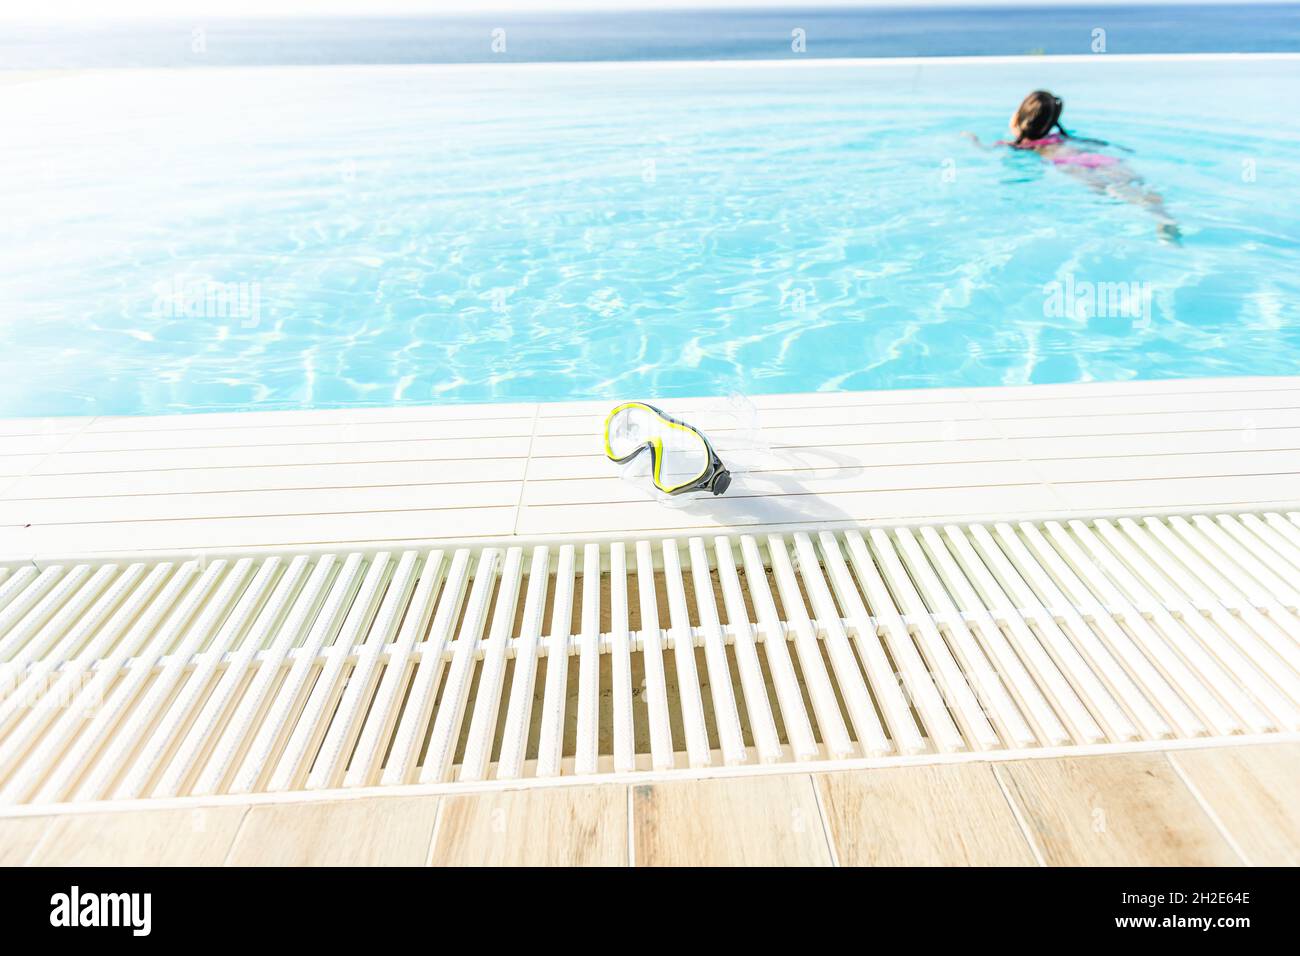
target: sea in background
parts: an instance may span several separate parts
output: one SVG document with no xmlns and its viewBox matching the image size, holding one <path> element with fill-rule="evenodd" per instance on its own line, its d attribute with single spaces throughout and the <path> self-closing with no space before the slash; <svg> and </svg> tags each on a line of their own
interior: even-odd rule
<svg viewBox="0 0 1300 956">
<path fill-rule="evenodd" d="M 544 13 L 518 12 L 420 17 L 365 18 L 122 20 L 59 22 L 0 21 L 0 69 L 435 63 L 555 61 L 596 61 L 1067 54 L 1109 53 L 1113 54 L 1300 51 L 1300 4 L 1231 4 L 1203 5 L 898 8 L 804 8 Z M 797 50 L 795 30 L 803 31 L 803 51 Z"/>
</svg>

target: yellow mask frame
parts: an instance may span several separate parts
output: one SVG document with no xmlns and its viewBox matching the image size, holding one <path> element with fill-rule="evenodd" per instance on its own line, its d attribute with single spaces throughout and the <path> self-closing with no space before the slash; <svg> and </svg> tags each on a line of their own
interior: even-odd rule
<svg viewBox="0 0 1300 956">
<path fill-rule="evenodd" d="M 648 449 L 652 460 L 652 481 L 658 490 L 669 495 L 674 495 L 706 490 L 716 496 L 724 493 L 730 485 L 731 476 L 707 437 L 697 428 L 671 416 L 654 406 L 643 402 L 628 402 L 614 407 L 606 417 L 604 431 L 604 443 L 606 458 L 618 464 L 626 463 Z M 665 452 L 662 436 L 652 435 L 621 457 L 614 452 L 611 440 L 611 427 L 617 416 L 630 409 L 642 409 L 652 414 L 661 427 L 691 433 L 700 439 L 709 457 L 701 472 L 695 477 L 681 483 L 669 486 L 663 482 L 663 467 Z"/>
</svg>

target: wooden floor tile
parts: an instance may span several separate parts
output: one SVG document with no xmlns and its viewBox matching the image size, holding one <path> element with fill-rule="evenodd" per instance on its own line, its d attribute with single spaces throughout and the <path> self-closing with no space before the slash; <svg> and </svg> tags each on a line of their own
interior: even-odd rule
<svg viewBox="0 0 1300 956">
<path fill-rule="evenodd" d="M 1248 862 L 1258 865 L 1300 865 L 1300 744 L 1290 743 L 1181 751 L 1170 754 L 1170 760 L 1182 770 L 1244 853 Z"/>
<path fill-rule="evenodd" d="M 1242 863 L 1163 754 L 1132 754 L 1031 760 L 994 764 L 995 770 L 1018 808 L 1045 862 L 1051 865 L 1232 865 Z"/>
<path fill-rule="evenodd" d="M 431 860 L 434 865 L 577 866 L 623 866 L 627 864 L 627 789 L 621 785 L 586 787 L 540 788 L 443 798 Z"/>
<path fill-rule="evenodd" d="M 249 811 L 229 856 L 229 865 L 423 865 L 427 859 L 438 805 L 437 797 L 378 797 L 332 801 L 253 806 Z"/>
<path fill-rule="evenodd" d="M 637 785 L 632 789 L 634 861 L 637 865 L 830 865 L 831 860 L 811 778 L 806 774 L 673 782 Z"/>
<path fill-rule="evenodd" d="M 178 810 L 162 810 L 64 815 L 44 819 L 50 828 L 27 861 L 32 865 L 79 866 L 160 866 L 181 865 L 208 866 L 221 865 L 229 852 L 247 807 L 218 807 Z"/>
<path fill-rule="evenodd" d="M 1036 865 L 1036 860 L 989 764 L 950 764 L 816 774 L 828 828 L 841 866 L 869 865 Z"/>
</svg>

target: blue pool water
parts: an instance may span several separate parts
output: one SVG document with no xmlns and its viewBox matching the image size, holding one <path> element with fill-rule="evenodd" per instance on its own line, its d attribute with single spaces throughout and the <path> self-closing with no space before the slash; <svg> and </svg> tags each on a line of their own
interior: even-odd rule
<svg viewBox="0 0 1300 956">
<path fill-rule="evenodd" d="M 1078 62 L 510 66 L 119 71 L 0 85 L 0 177 L 0 416 L 602 398 L 1300 373 L 1300 128 L 1288 104 L 1300 101 L 1297 61 L 1118 61 L 1099 56 Z M 1064 97 L 1066 126 L 1129 146 L 1125 161 L 1163 196 L 1185 235 L 1182 246 L 1159 242 L 1152 217 L 1026 155 L 974 150 L 958 132 L 997 137 L 1023 93 L 1043 85 Z M 1146 309 L 1060 309 L 1060 293 L 1103 283 L 1141 290 Z"/>
</svg>

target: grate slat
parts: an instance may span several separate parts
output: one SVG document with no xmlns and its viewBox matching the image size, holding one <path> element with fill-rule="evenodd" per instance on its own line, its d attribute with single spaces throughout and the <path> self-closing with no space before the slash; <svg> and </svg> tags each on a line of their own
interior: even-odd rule
<svg viewBox="0 0 1300 956">
<path fill-rule="evenodd" d="M 87 800 L 107 797 L 114 779 L 124 778 L 114 794 L 127 799 L 139 796 L 144 781 L 156 765 L 165 747 L 187 712 L 189 696 L 184 694 L 167 709 L 174 693 L 185 683 L 188 662 L 214 636 L 219 649 L 240 629 L 250 613 L 253 600 L 239 599 L 255 562 L 247 558 L 237 561 L 226 575 L 211 600 L 201 610 L 148 688 L 121 725 L 111 728 L 104 751 L 78 792 L 78 799 Z M 227 623 L 222 625 L 236 600 L 238 604 Z M 267 577 L 259 573 L 258 585 L 264 585 Z M 158 720 L 156 732 L 149 737 L 149 729 Z M 140 745 L 143 751 L 128 759 Z"/>
<path fill-rule="evenodd" d="M 95 603 L 94 607 L 72 626 L 64 622 L 62 628 L 50 635 L 51 641 L 64 634 L 48 655 L 29 654 L 28 658 L 37 658 L 29 669 L 25 667 L 27 661 L 20 655 L 4 665 L 18 678 L 13 682 L 5 681 L 0 688 L 0 735 L 9 729 L 39 695 L 42 687 L 66 661 L 68 672 L 97 657 L 97 649 L 105 645 L 103 641 L 94 642 L 89 650 L 78 653 L 89 636 L 97 631 L 127 594 L 146 592 L 145 588 L 135 589 L 145 570 L 145 565 L 137 563 L 130 566 Z M 123 625 L 118 617 L 101 632 L 111 635 Z M 18 684 L 11 691 L 10 683 Z M 109 565 L 108 575 L 113 574 Z M 65 611 L 74 605 L 68 604 Z"/>
<path fill-rule="evenodd" d="M 916 620 L 914 634 L 924 662 L 933 676 L 943 698 L 955 715 L 963 736 L 974 749 L 985 750 L 998 748 L 1000 741 L 971 690 L 968 677 L 960 671 L 950 652 L 921 602 L 908 574 L 884 531 L 875 528 L 870 534 L 871 547 L 882 569 L 894 603 Z"/>
<path fill-rule="evenodd" d="M 192 670 L 186 671 L 187 646 L 183 644 L 171 658 L 151 693 L 161 700 L 175 687 L 175 695 L 114 795 L 120 799 L 132 799 L 141 796 L 153 775 L 178 737 L 183 734 L 186 723 L 202 692 L 207 689 L 223 654 L 238 643 L 258 611 L 280 568 L 281 559 L 273 557 L 263 562 L 252 581 L 240 595 L 237 603 L 216 634 L 201 660 Z M 232 596 L 243 588 L 247 570 L 240 562 L 232 572 L 213 605 L 225 607 L 227 587 Z M 214 620 L 221 616 L 214 606 Z"/>
<path fill-rule="evenodd" d="M 1026 523 L 1020 527 L 1035 553 L 1069 589 L 1074 605 L 1098 627 L 1111 645 L 1125 647 L 1124 654 L 1146 678 L 1144 685 L 1155 690 L 1165 713 L 1170 715 L 1184 734 L 1197 735 L 1207 732 L 1198 722 L 1204 718 L 1217 733 L 1239 733 L 1243 726 L 1214 697 L 1187 665 L 1085 555 L 1059 524 L 1049 522 L 1048 531 L 1060 552 L 1055 551 L 1035 526 Z M 1119 611 L 1127 631 L 1108 614 L 1102 602 Z M 1165 687 L 1147 670 L 1153 668 L 1174 687 Z M 1145 653 L 1151 663 L 1133 652 L 1138 647 L 1137 654 Z M 1197 661 L 1206 655 L 1196 654 Z"/>
<path fill-rule="evenodd" d="M 937 625 L 930 622 L 930 615 L 934 615 L 949 635 L 952 650 L 961 674 L 971 682 L 972 688 L 978 695 L 980 703 L 1005 740 L 1015 747 L 1028 747 L 1035 743 L 1034 734 L 958 612 L 941 585 L 910 529 L 897 529 L 895 536 L 920 595 L 913 594 L 911 613 L 922 621 L 921 626 L 937 631 Z M 941 640 L 936 633 L 930 637 L 932 642 Z M 923 595 L 925 604 L 919 601 Z"/>
<path fill-rule="evenodd" d="M 1163 604 L 1208 648 L 1228 667 L 1234 679 L 1254 697 L 1270 715 L 1259 725 L 1266 730 L 1274 730 L 1280 726 L 1295 726 L 1296 708 L 1268 679 L 1268 658 L 1264 662 L 1264 671 L 1259 666 L 1262 650 L 1253 636 L 1246 633 L 1217 601 L 1203 614 L 1193 601 L 1200 590 L 1178 567 L 1178 554 L 1187 555 L 1186 548 L 1171 535 L 1158 544 L 1134 526 L 1127 529 L 1127 536 L 1106 519 L 1094 523 L 1098 533 L 1132 569 L 1140 580 L 1139 589 L 1152 588 L 1147 600 Z M 1161 551 L 1163 544 L 1170 545 L 1173 551 Z M 1082 527 L 1081 523 L 1070 522 L 1072 528 Z"/>
<path fill-rule="evenodd" d="M 836 682 L 847 707 L 857 740 L 867 753 L 875 756 L 889 753 L 893 748 L 878 717 L 829 589 L 823 576 L 818 556 L 808 535 L 801 532 L 794 535 L 795 549 L 800 571 L 818 619 L 825 627 L 824 641 Z"/>
<path fill-rule="evenodd" d="M 125 754 L 152 715 L 150 711 L 163 703 L 161 692 L 148 694 L 132 712 L 137 697 L 152 676 L 152 668 L 179 637 L 182 649 L 199 646 L 214 625 L 221 608 L 211 605 L 204 611 L 199 610 L 208 600 L 227 566 L 224 559 L 211 563 L 168 620 L 155 634 L 132 668 L 124 670 L 123 678 L 114 688 L 107 702 L 93 710 L 94 718 L 63 758 L 42 789 L 37 802 L 50 802 L 63 796 L 102 746 L 105 751 L 87 782 L 77 794 L 77 799 L 96 799 L 112 777 L 121 771 Z M 233 590 L 231 576 L 218 592 L 217 602 L 227 600 Z M 153 686 L 160 687 L 168 675 L 164 672 Z M 194 624 L 189 623 L 197 612 L 199 616 Z M 126 718 L 122 727 L 117 726 L 120 718 Z M 86 701 L 88 709 L 94 701 Z"/>
<path fill-rule="evenodd" d="M 584 549 L 582 589 L 581 633 L 579 640 L 579 691 L 576 735 L 575 774 L 591 774 L 597 771 L 599 744 L 600 665 L 601 641 L 600 613 L 601 579 L 601 547 L 596 544 L 587 544 Z"/>
<path fill-rule="evenodd" d="M 807 612 L 782 535 L 769 535 L 766 542 L 787 626 L 792 632 L 800 669 L 807 684 L 817 725 L 824 745 L 832 757 L 843 758 L 853 753 L 853 745 L 840 712 L 834 689 L 820 653 L 817 633 Z"/>
<path fill-rule="evenodd" d="M 1130 739 L 1138 737 L 1133 725 L 1141 729 L 1141 736 L 1164 738 L 1174 736 L 1173 728 L 1149 697 L 1140 690 L 1133 672 L 1150 679 L 1146 684 L 1148 691 L 1155 686 L 1157 700 L 1165 685 L 1147 661 L 1131 647 L 1131 642 L 1121 639 L 1106 646 L 1085 622 L 1039 559 L 1033 558 L 1009 526 L 1000 525 L 995 528 L 1003 549 L 1020 581 L 1019 596 L 1022 603 L 1034 602 L 1040 613 L 1041 627 L 1057 638 L 1053 644 L 1063 656 L 1068 655 L 1066 648 L 1077 648 L 1078 656 L 1069 656 L 1069 666 L 1077 672 L 1087 672 L 1077 664 L 1080 657 L 1086 662 L 1086 668 L 1097 674 L 1109 695 L 1108 700 L 1101 691 L 1088 690 L 1102 698 L 1096 702 L 1111 723 L 1112 731 Z M 1202 728 L 1182 701 L 1178 714 L 1192 728 L 1191 735 L 1197 735 Z M 998 547 L 998 542 L 986 534 L 979 539 L 986 552 Z M 1112 701 L 1122 708 L 1123 718 L 1116 717 L 1110 707 Z"/>
<path fill-rule="evenodd" d="M 350 674 L 337 710 L 307 780 L 307 789 L 322 789 L 338 785 L 352 743 L 363 702 L 369 699 L 383 651 L 392 639 L 410 597 L 419 555 L 416 551 L 403 552 L 373 624 L 365 638 L 358 659 Z"/>
<path fill-rule="evenodd" d="M 1231 582 L 1240 579 L 1240 575 L 1222 574 L 1213 567 L 1230 567 L 1233 561 L 1238 567 L 1247 568 L 1246 564 L 1224 551 L 1214 555 L 1213 546 L 1202 537 L 1197 540 L 1197 531 L 1216 528 L 1174 523 L 1192 549 L 1200 544 L 1201 555 L 1186 554 L 1187 568 L 1199 579 L 1193 587 L 1198 599 L 1213 608 L 1220 627 L 1245 628 L 1287 664 L 1280 670 L 1268 669 L 1278 679 L 1291 678 L 1284 688 L 1293 697 L 1300 692 L 1300 683 L 1295 682 L 1295 676 L 1300 673 L 1300 647 L 1294 642 L 1299 635 L 1288 611 L 1296 607 L 1284 607 L 1273 594 L 1283 591 L 1281 587 L 1273 589 L 1273 593 L 1247 585 L 1240 589 Z M 1225 619 L 1226 610 L 1219 598 L 1224 598 L 1239 608 L 1235 620 Z M 1251 558 L 1253 574 L 1261 575 L 1265 567 Z M 1122 522 L 1118 525 L 1129 533 L 1130 523 Z"/>
<path fill-rule="evenodd" d="M 0 592 L 0 635 L 5 635 L 4 640 L 8 645 L 10 635 L 24 615 L 53 588 L 63 574 L 64 568 L 58 564 L 44 569 L 37 574 L 34 568 L 24 568 L 19 570 Z M 0 653 L 0 661 L 5 656 Z"/>
<path fill-rule="evenodd" d="M 153 791 L 154 796 L 164 797 L 177 795 L 199 759 L 201 752 L 210 746 L 230 702 L 243 682 L 256 656 L 281 621 L 285 610 L 298 592 L 298 587 L 305 575 L 308 559 L 301 555 L 294 558 L 277 583 L 274 590 L 236 654 L 227 665 Z M 197 670 L 190 678 L 190 684 L 206 683 Z M 274 574 L 275 564 L 268 562 L 263 573 Z M 215 662 L 203 666 L 215 670 Z"/>
<path fill-rule="evenodd" d="M 501 552 L 497 549 L 487 549 L 480 555 L 461 628 L 453 646 L 453 655 L 440 705 L 437 711 L 419 781 L 426 783 L 445 780 L 450 772 L 461 722 L 466 709 L 478 646 L 487 621 L 493 586 L 500 566 Z"/>
<path fill-rule="evenodd" d="M 672 642 L 677 681 L 677 696 L 683 723 L 688 759 L 692 767 L 709 766 L 712 762 L 704 715 L 700 684 L 697 673 L 694 642 L 687 607 L 677 542 L 669 538 L 662 543 L 663 575 L 669 608 L 670 625 L 669 638 Z"/>
<path fill-rule="evenodd" d="M 445 551 L 434 549 L 425 556 L 418 583 L 386 662 L 369 714 L 366 719 L 344 779 L 344 785 L 348 787 L 364 786 L 374 782 L 391 736 L 397 724 L 403 693 L 409 681 L 413 652 L 418 642 L 424 638 L 432 617 L 439 588 L 447 572 Z"/>
<path fill-rule="evenodd" d="M 746 582 L 762 634 L 765 655 L 772 672 L 773 683 L 787 736 L 796 758 L 803 761 L 815 759 L 819 752 L 810 717 L 803 702 L 789 649 L 789 629 L 780 618 L 766 580 L 766 567 L 754 537 L 746 535 L 740 538 Z"/>
<path fill-rule="evenodd" d="M 316 617 L 312 620 L 302 648 L 270 703 L 268 715 L 254 738 L 230 787 L 231 792 L 249 792 L 256 788 L 275 762 L 285 743 L 283 737 L 292 727 L 291 723 L 303 703 L 310 675 L 318 666 L 322 650 L 335 635 L 358 586 L 364 558 L 357 552 L 349 555 L 334 581 L 325 603 Z"/>
<path fill-rule="evenodd" d="M 254 733 L 255 721 L 264 711 L 272 685 L 282 673 L 282 667 L 292 649 L 310 626 L 329 585 L 336 561 L 334 555 L 325 555 L 317 561 L 307 582 L 294 601 L 292 608 L 252 679 L 251 683 L 219 738 L 205 767 L 199 776 L 193 792 L 204 795 L 218 792 L 232 769 L 241 758 Z M 237 662 L 230 670 L 236 680 L 240 677 Z"/>
<path fill-rule="evenodd" d="M 704 645 L 709 686 L 715 722 L 725 763 L 734 765 L 746 762 L 748 755 L 744 740 L 726 653 L 726 646 L 713 591 L 710 566 L 703 539 L 696 537 L 689 540 L 689 551 L 693 585 L 701 626 L 704 632 Z"/>
<path fill-rule="evenodd" d="M 724 535 L 714 538 L 715 552 L 728 620 L 731 626 L 744 699 L 757 753 L 764 763 L 778 762 L 782 757 L 782 748 L 769 702 L 755 641 L 755 633 L 746 608 L 740 580 L 729 540 Z"/>
<path fill-rule="evenodd" d="M 542 630 L 550 563 L 549 547 L 539 546 L 534 551 L 523 615 L 521 635 L 516 653 L 514 673 L 497 772 L 499 779 L 514 779 L 522 774 L 531 722 L 533 697 L 537 673 L 537 662 Z"/>
<path fill-rule="evenodd" d="M 478 691 L 459 778 L 466 781 L 483 779 L 489 762 L 505 673 L 506 653 L 516 608 L 521 580 L 523 548 L 510 548 L 502 572 L 497 606 L 494 613 L 488 651 L 484 658 Z"/>
<path fill-rule="evenodd" d="M 433 708 L 435 695 L 443 668 L 443 651 L 449 642 L 468 583 L 471 552 L 467 549 L 458 549 L 454 555 L 427 640 L 424 645 L 392 746 L 381 777 L 381 782 L 388 785 L 406 782 L 413 772 Z"/>
<path fill-rule="evenodd" d="M 613 768 L 620 773 L 635 770 L 635 732 L 632 699 L 632 654 L 628 608 L 626 554 L 624 542 L 613 542 L 610 546 L 610 592 L 612 639 L 613 753 Z"/>
<path fill-rule="evenodd" d="M 559 563 L 556 575 L 549 640 L 547 644 L 547 661 L 536 771 L 538 777 L 557 776 L 560 771 L 563 742 L 564 716 L 567 700 L 568 655 L 572 624 L 572 605 L 575 576 L 575 548 L 571 545 L 564 545 L 559 550 Z"/>
<path fill-rule="evenodd" d="M 1144 567 L 1125 564 L 1126 541 L 1117 541 L 1117 551 L 1108 550 L 1092 530 L 1082 525 L 1069 530 L 1055 522 L 1047 522 L 1048 533 L 1066 555 L 1074 554 L 1075 544 L 1082 545 L 1092 557 L 1085 561 L 1082 554 L 1074 555 L 1073 560 L 1103 604 L 1114 607 L 1130 629 L 1153 645 L 1165 644 L 1177 654 L 1234 713 L 1231 718 L 1219 717 L 1227 732 L 1235 732 L 1240 725 L 1257 732 L 1271 729 L 1270 719 L 1242 687 L 1221 653 L 1213 654 L 1181 625 L 1139 577 Z M 1150 622 L 1131 602 L 1152 609 Z M 1213 713 L 1212 702 L 1206 701 L 1200 706 L 1204 713 Z M 1130 551 L 1130 561 L 1142 561 L 1136 551 Z"/>
<path fill-rule="evenodd" d="M 883 625 L 887 646 L 915 707 L 919 712 L 931 739 L 941 752 L 953 752 L 968 749 L 967 741 L 963 739 L 912 640 L 910 630 L 888 590 L 863 537 L 857 531 L 849 531 L 846 536 L 851 563 L 865 591 L 869 605 Z"/>
</svg>

